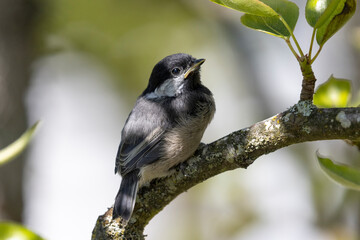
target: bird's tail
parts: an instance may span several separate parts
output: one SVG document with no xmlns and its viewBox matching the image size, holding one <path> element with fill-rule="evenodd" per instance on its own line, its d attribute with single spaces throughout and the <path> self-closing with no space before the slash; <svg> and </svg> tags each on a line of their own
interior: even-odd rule
<svg viewBox="0 0 360 240">
<path fill-rule="evenodd" d="M 139 178 L 138 173 L 139 175 L 139 171 L 133 171 L 123 176 L 121 183 L 120 188 L 116 197 L 113 212 L 113 218 L 115 218 L 119 216 L 123 219 L 127 221 L 129 220 L 132 214 L 134 207 L 137 193 Z"/>
</svg>

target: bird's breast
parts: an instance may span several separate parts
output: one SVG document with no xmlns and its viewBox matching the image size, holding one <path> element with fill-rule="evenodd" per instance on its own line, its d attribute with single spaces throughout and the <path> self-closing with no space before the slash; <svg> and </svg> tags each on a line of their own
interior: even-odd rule
<svg viewBox="0 0 360 240">
<path fill-rule="evenodd" d="M 155 178 L 163 177 L 169 175 L 169 169 L 188 159 L 195 152 L 199 145 L 206 128 L 212 119 L 215 111 L 215 105 L 211 96 L 209 96 L 209 101 L 201 102 L 195 102 L 196 112 L 192 114 L 188 114 L 178 118 L 176 125 L 165 133 L 163 140 L 162 155 L 163 157 L 151 164 L 146 166 L 141 169 L 141 179 L 140 184 L 148 182 Z"/>
</svg>

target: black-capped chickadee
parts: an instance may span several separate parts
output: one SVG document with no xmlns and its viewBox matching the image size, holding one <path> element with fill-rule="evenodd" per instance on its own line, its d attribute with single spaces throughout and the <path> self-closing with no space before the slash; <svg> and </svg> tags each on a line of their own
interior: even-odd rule
<svg viewBox="0 0 360 240">
<path fill-rule="evenodd" d="M 138 98 L 134 107 L 127 119 L 121 135 L 121 141 L 116 158 L 115 173 L 120 172 L 122 180 L 114 205 L 113 218 L 120 216 L 123 220 L 128 221 L 132 214 L 135 203 L 138 187 L 156 178 L 164 177 L 171 173 L 169 169 L 186 160 L 196 151 L 206 128 L 212 119 L 215 111 L 215 103 L 211 91 L 200 82 L 200 67 L 206 59 L 196 59 L 187 54 L 180 53 L 166 57 L 156 64 L 151 74 L 147 88 Z"/>
</svg>

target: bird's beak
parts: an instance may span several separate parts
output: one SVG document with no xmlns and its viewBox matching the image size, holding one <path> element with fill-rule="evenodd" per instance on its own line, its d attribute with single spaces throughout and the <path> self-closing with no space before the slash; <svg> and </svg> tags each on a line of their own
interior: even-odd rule
<svg viewBox="0 0 360 240">
<path fill-rule="evenodd" d="M 188 69 L 184 75 L 184 79 L 186 79 L 190 73 L 194 72 L 194 71 L 199 69 L 201 65 L 205 62 L 205 59 L 197 59 L 192 66 Z"/>
</svg>

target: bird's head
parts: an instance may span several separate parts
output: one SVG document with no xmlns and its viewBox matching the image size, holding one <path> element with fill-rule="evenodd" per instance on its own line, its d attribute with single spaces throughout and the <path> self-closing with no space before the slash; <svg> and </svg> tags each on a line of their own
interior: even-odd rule
<svg viewBox="0 0 360 240">
<path fill-rule="evenodd" d="M 190 90 L 196 88 L 200 83 L 200 72 L 199 74 L 200 67 L 205 61 L 205 59 L 196 59 L 191 56 L 187 54 L 182 53 L 178 53 L 166 57 L 156 64 L 151 74 L 148 85 L 143 94 L 148 98 L 175 97 L 182 93 L 183 91 Z"/>
</svg>

